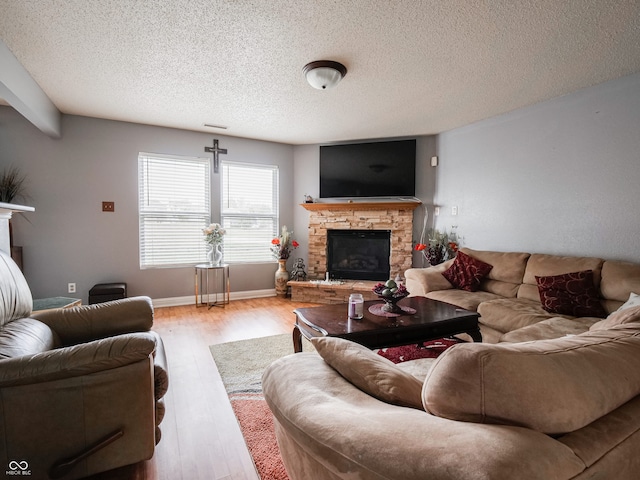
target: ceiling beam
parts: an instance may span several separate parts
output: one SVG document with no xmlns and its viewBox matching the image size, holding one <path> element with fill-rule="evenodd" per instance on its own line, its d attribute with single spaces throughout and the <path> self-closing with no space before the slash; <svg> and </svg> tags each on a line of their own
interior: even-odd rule
<svg viewBox="0 0 640 480">
<path fill-rule="evenodd" d="M 53 138 L 61 138 L 61 113 L 23 66 L 20 63 L 2 40 L 0 40 L 0 98 L 4 99 L 15 109 L 45 134 Z"/>
</svg>

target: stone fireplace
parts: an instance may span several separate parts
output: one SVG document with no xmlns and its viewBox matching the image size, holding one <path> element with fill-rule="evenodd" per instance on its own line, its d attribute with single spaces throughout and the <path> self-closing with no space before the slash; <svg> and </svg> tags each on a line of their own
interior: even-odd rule
<svg viewBox="0 0 640 480">
<path fill-rule="evenodd" d="M 395 278 L 397 274 L 403 275 L 405 270 L 411 268 L 412 260 L 413 210 L 421 203 L 416 201 L 400 201 L 396 202 L 356 202 L 334 203 L 306 203 L 301 206 L 309 211 L 308 244 L 308 280 L 323 280 L 327 271 L 327 230 L 364 230 L 389 232 L 389 278 Z M 346 301 L 352 291 L 369 292 L 376 282 L 353 280 L 342 285 L 320 285 L 316 282 L 288 282 L 292 287 L 292 295 L 295 300 L 331 303 Z M 312 294 L 308 291 L 300 293 L 304 290 L 323 290 Z"/>
</svg>

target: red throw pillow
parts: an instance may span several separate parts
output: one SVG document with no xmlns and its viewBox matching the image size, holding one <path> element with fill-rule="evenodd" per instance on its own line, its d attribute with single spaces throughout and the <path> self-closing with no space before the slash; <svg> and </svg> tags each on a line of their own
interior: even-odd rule
<svg viewBox="0 0 640 480">
<path fill-rule="evenodd" d="M 458 251 L 455 259 L 452 265 L 445 271 L 441 274 L 453 285 L 459 289 L 469 291 L 477 291 L 480 285 L 481 280 L 490 272 L 493 266 L 475 258 Z"/>
<path fill-rule="evenodd" d="M 548 312 L 583 317 L 594 317 L 605 318 L 607 314 L 601 303 L 594 283 L 592 270 L 587 270 L 552 276 L 536 277 L 542 308 Z"/>
</svg>

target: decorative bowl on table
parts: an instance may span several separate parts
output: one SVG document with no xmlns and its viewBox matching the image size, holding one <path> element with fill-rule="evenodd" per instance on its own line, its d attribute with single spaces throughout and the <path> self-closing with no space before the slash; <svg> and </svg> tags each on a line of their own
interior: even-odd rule
<svg viewBox="0 0 640 480">
<path fill-rule="evenodd" d="M 403 284 L 398 284 L 393 280 L 389 280 L 385 283 L 379 283 L 371 290 L 385 303 L 382 307 L 382 310 L 389 313 L 401 313 L 403 312 L 402 308 L 397 305 L 397 302 L 409 295 L 409 293 Z"/>
</svg>

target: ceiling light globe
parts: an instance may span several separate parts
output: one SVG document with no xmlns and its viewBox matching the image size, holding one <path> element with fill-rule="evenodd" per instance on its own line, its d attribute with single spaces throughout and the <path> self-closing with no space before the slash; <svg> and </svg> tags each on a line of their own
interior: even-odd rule
<svg viewBox="0 0 640 480">
<path fill-rule="evenodd" d="M 317 89 L 329 89 L 336 86 L 346 74 L 346 67 L 338 62 L 330 61 L 316 61 L 308 64 L 302 69 L 308 82 L 311 86 Z"/>
</svg>

